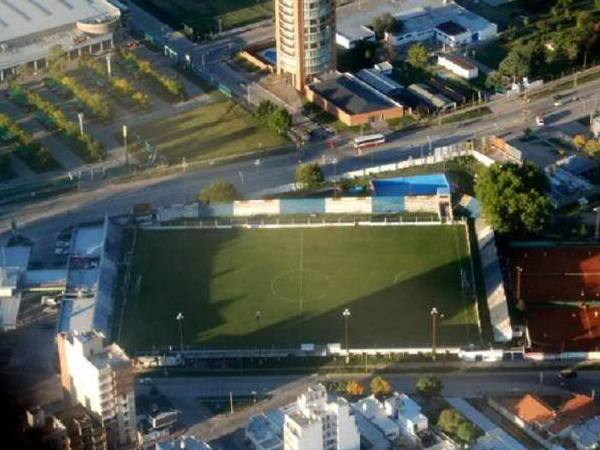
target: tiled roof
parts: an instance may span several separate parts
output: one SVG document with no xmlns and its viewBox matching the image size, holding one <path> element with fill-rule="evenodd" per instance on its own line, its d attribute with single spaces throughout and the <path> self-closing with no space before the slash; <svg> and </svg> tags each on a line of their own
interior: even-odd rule
<svg viewBox="0 0 600 450">
<path fill-rule="evenodd" d="M 527 394 L 519 399 L 510 399 L 503 402 L 510 411 L 526 423 L 536 423 L 543 424 L 551 421 L 555 418 L 556 414 L 550 406 L 537 397 L 531 394 Z"/>
<path fill-rule="evenodd" d="M 585 395 L 577 394 L 565 402 L 559 409 L 557 417 L 549 428 L 549 431 L 555 434 L 559 433 L 564 429 L 570 426 L 590 419 L 600 413 L 600 408 L 597 406 L 592 398 Z"/>
</svg>

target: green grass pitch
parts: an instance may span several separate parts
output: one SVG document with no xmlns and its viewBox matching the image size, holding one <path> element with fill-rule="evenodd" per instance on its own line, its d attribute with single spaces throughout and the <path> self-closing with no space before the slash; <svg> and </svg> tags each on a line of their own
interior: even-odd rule
<svg viewBox="0 0 600 450">
<path fill-rule="evenodd" d="M 183 230 L 139 231 L 134 256 L 131 287 L 124 313 L 121 342 L 130 351 L 146 350 L 156 346 L 179 345 L 179 330 L 175 317 L 180 311 L 184 316 L 184 340 L 186 345 L 208 348 L 231 348 L 296 346 L 302 343 L 344 343 L 343 309 L 350 308 L 349 339 L 351 347 L 401 347 L 430 345 L 431 331 L 430 310 L 435 305 L 443 316 L 438 323 L 439 346 L 478 343 L 478 330 L 465 228 L 461 226 L 407 226 L 402 227 L 223 230 Z"/>
</svg>

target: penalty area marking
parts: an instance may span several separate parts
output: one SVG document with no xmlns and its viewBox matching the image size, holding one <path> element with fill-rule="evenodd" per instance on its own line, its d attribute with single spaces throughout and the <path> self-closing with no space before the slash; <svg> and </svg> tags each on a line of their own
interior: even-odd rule
<svg viewBox="0 0 600 450">
<path fill-rule="evenodd" d="M 270 284 L 270 289 L 273 296 L 288 303 L 298 304 L 301 302 L 314 302 L 325 298 L 331 289 L 333 285 L 332 279 L 329 276 L 313 270 L 307 269 L 293 269 L 291 270 L 284 271 L 273 277 Z M 301 298 L 305 294 L 301 294 L 296 298 L 290 297 L 281 293 L 278 284 L 282 283 L 285 278 L 288 277 L 287 283 L 295 283 L 299 276 L 301 279 L 310 274 L 307 280 L 299 283 L 303 284 L 307 284 L 310 286 L 311 279 L 316 280 L 324 280 L 326 286 L 319 295 L 311 298 Z"/>
</svg>

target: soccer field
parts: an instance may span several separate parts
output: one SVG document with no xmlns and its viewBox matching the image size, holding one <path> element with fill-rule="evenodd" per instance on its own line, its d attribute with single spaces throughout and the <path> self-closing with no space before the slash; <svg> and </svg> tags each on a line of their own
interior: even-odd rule
<svg viewBox="0 0 600 450">
<path fill-rule="evenodd" d="M 438 321 L 438 346 L 478 343 L 478 330 L 466 233 L 463 226 L 402 227 L 223 230 L 186 230 L 138 231 L 130 288 L 121 331 L 121 343 L 130 351 L 146 350 L 154 346 L 179 345 L 179 328 L 175 318 L 180 311 L 184 316 L 183 326 L 185 345 L 212 348 L 278 347 L 310 343 L 344 343 L 343 309 L 350 308 L 349 341 L 352 347 L 388 347 L 429 346 L 431 337 L 430 309 L 434 306 L 444 315 Z"/>
</svg>

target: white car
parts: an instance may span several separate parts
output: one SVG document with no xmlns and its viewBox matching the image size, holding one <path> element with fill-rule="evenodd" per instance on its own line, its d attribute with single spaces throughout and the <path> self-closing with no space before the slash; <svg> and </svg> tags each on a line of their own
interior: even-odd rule
<svg viewBox="0 0 600 450">
<path fill-rule="evenodd" d="M 541 116 L 536 116 L 536 122 L 537 126 L 543 126 L 545 125 L 544 118 Z"/>
<path fill-rule="evenodd" d="M 559 107 L 563 105 L 563 102 L 560 100 L 555 100 L 554 102 L 554 106 L 557 107 Z"/>
</svg>

